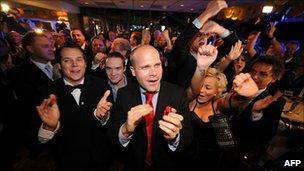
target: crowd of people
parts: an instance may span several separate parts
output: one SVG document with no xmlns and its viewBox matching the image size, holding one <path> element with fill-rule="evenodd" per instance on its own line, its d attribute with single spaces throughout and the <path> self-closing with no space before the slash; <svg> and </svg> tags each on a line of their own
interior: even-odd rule
<svg viewBox="0 0 304 171">
<path fill-rule="evenodd" d="M 10 30 L 5 38 L 0 40 L 1 49 L 0 53 L 1 105 L 0 111 L 1 163 L 0 169 L 14 170 L 23 158 L 27 158 L 31 161 L 40 161 L 43 156 L 48 156 L 46 170 L 193 170 L 199 168 L 205 170 L 257 170 L 269 167 L 283 166 L 284 162 L 277 164 L 273 161 L 289 151 L 294 151 L 290 155 L 298 155 L 297 150 L 303 148 L 303 128 L 296 129 L 295 142 L 287 142 L 283 152 L 274 151 L 273 138 L 278 135 L 286 97 L 296 97 L 303 101 L 304 93 L 304 59 L 299 40 L 291 40 L 285 43 L 278 41 L 275 36 L 276 26 L 274 22 L 266 32 L 269 45 L 267 49 L 260 47 L 260 31 L 253 31 L 245 38 L 210 19 L 228 5 L 225 1 L 216 0 L 209 3 L 196 19 L 186 25 L 185 29 L 177 37 L 171 37 L 169 30 L 155 30 L 153 36 L 148 29 L 131 32 L 128 39 L 110 31 L 105 34 L 101 33 L 88 40 L 80 28 L 51 31 L 45 30 L 41 33 L 31 30 L 23 35 L 14 30 Z M 37 168 L 34 162 L 29 167 Z M 240 39 L 247 39 L 246 44 Z"/>
</svg>

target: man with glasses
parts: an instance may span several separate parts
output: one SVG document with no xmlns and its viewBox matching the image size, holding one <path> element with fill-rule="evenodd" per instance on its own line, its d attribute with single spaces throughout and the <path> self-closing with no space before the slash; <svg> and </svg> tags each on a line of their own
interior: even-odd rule
<svg viewBox="0 0 304 171">
<path fill-rule="evenodd" d="M 236 139 L 237 139 L 239 151 L 241 155 L 250 161 L 256 162 L 262 154 L 266 149 L 270 140 L 276 133 L 281 114 L 285 103 L 284 99 L 280 97 L 281 93 L 271 85 L 279 80 L 284 72 L 284 68 L 283 64 L 278 57 L 262 56 L 253 61 L 250 71 L 250 74 L 253 79 L 257 85 L 259 90 L 256 96 L 247 106 L 240 114 L 235 114 L 231 121 L 231 125 Z"/>
</svg>

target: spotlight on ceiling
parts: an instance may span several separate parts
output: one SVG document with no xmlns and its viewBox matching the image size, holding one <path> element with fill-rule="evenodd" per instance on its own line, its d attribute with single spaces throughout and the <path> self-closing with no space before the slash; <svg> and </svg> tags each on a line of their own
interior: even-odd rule
<svg viewBox="0 0 304 171">
<path fill-rule="evenodd" d="M 273 8 L 273 6 L 264 6 L 262 10 L 262 13 L 268 14 L 272 12 Z"/>
<path fill-rule="evenodd" d="M 1 3 L 1 10 L 6 13 L 10 10 L 10 6 L 9 5 L 5 3 Z"/>
</svg>

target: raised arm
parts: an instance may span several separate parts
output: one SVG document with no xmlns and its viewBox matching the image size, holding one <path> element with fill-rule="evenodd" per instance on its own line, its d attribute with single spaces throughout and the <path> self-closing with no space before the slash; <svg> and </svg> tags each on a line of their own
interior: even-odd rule
<svg viewBox="0 0 304 171">
<path fill-rule="evenodd" d="M 240 57 L 241 54 L 243 50 L 242 43 L 239 39 L 235 44 L 235 45 L 232 46 L 230 51 L 229 54 L 222 58 L 222 60 L 215 66 L 219 71 L 224 72 L 224 71 L 232 61 Z"/>
<path fill-rule="evenodd" d="M 221 98 L 216 101 L 217 105 L 217 109 L 222 112 L 225 113 L 225 111 L 230 111 L 235 108 L 241 109 L 242 110 L 251 99 L 257 94 L 258 90 L 257 84 L 254 81 L 248 73 L 239 73 L 241 74 L 237 75 L 233 81 L 233 91 L 229 92 L 228 94 Z"/>
<path fill-rule="evenodd" d="M 204 78 L 206 69 L 214 62 L 216 58 L 218 53 L 217 48 L 212 45 L 201 45 L 203 46 L 199 47 L 197 54 L 197 66 L 194 74 L 191 81 L 191 85 L 188 87 L 187 92 L 187 96 L 188 100 L 192 100 L 200 93 L 200 89 L 203 83 Z"/>
</svg>

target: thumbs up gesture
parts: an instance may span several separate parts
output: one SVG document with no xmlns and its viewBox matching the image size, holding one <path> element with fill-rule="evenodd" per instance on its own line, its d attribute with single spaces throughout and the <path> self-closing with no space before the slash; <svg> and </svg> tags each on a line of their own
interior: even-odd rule
<svg viewBox="0 0 304 171">
<path fill-rule="evenodd" d="M 96 116 L 97 118 L 103 120 L 101 119 L 107 118 L 108 114 L 109 116 L 109 111 L 112 106 L 112 103 L 107 101 L 108 96 L 110 95 L 110 91 L 108 89 L 104 94 L 103 96 L 97 105 L 96 112 Z"/>
</svg>

